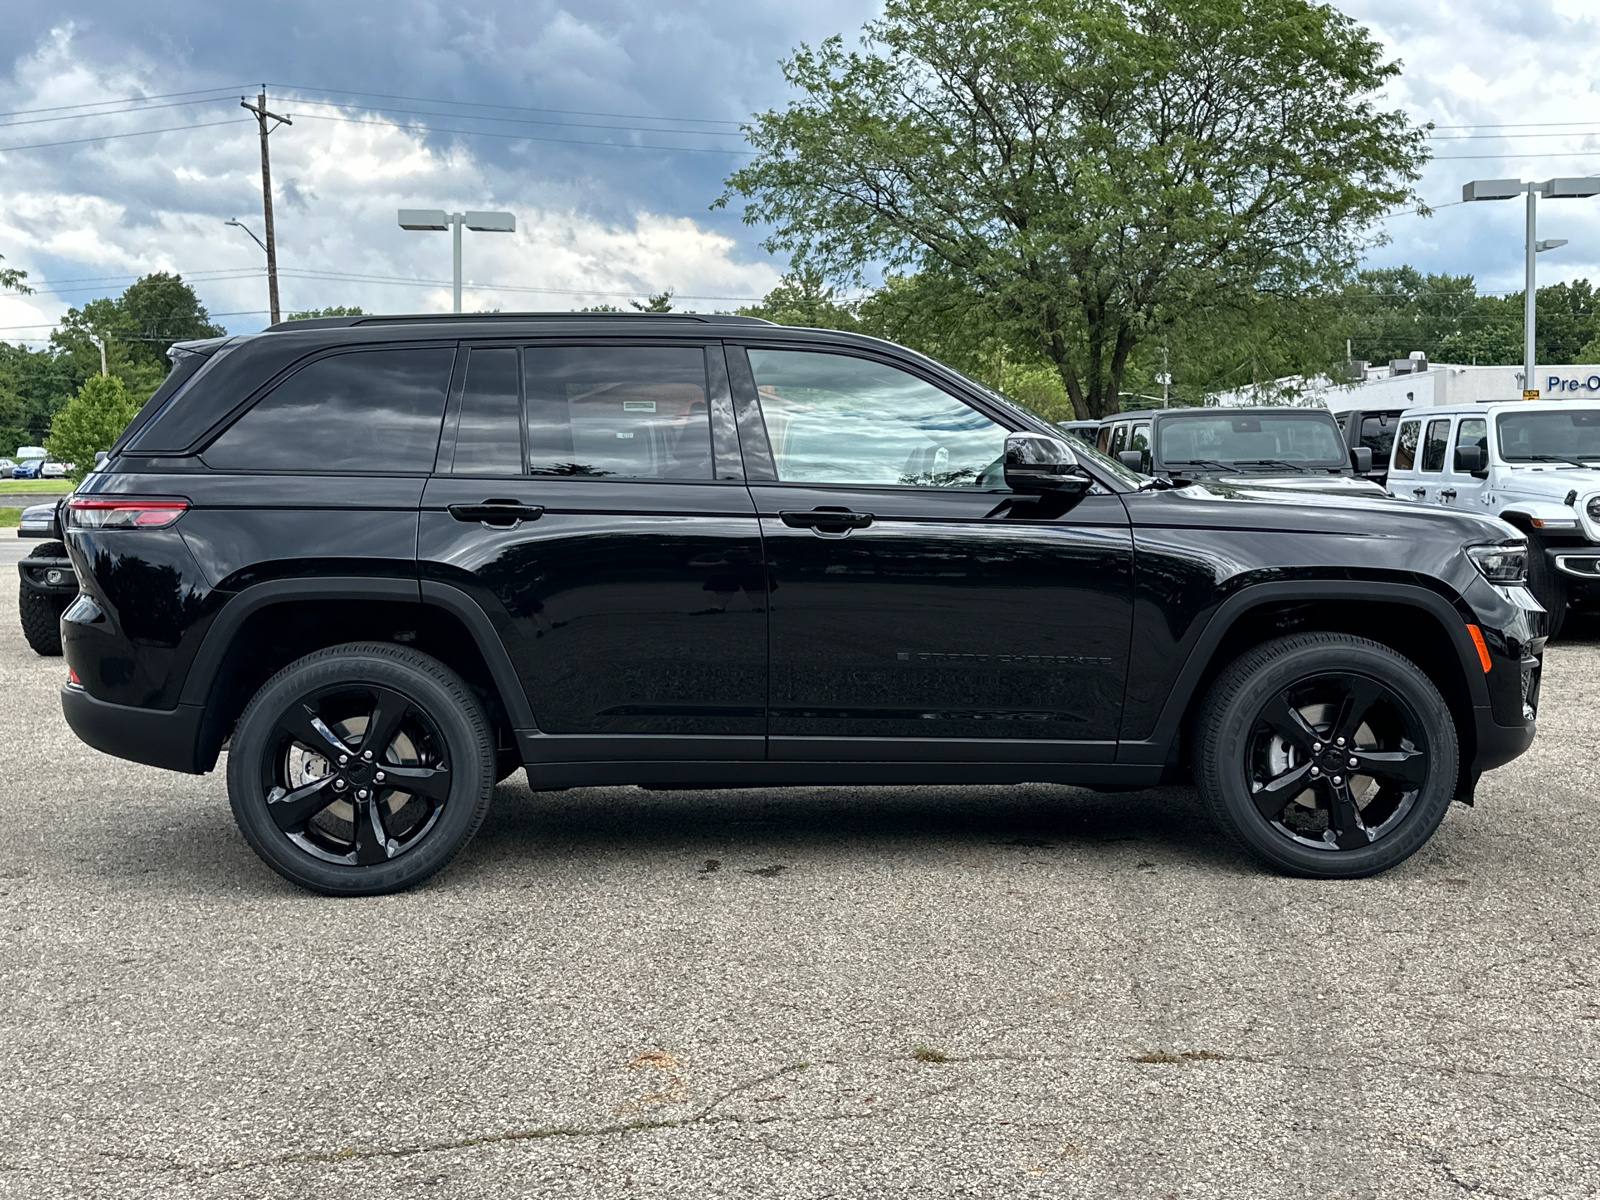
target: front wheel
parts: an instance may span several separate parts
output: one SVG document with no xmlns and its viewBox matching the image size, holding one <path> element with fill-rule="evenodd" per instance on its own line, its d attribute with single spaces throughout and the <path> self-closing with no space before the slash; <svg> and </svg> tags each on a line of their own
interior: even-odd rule
<svg viewBox="0 0 1600 1200">
<path fill-rule="evenodd" d="M 1558 635 L 1565 621 L 1569 600 L 1566 578 L 1556 570 L 1547 555 L 1544 543 L 1537 536 L 1529 538 L 1527 576 L 1529 589 L 1541 606 L 1547 610 L 1548 618 L 1546 633 L 1551 639 Z"/>
<path fill-rule="evenodd" d="M 1250 650 L 1223 671 L 1205 699 L 1195 731 L 1194 762 L 1197 787 L 1217 823 L 1256 857 L 1286 872 L 1310 877 L 1349 878 L 1377 874 L 1403 861 L 1423 845 L 1438 827 L 1454 793 L 1460 756 L 1455 725 L 1444 699 L 1418 666 L 1388 647 L 1349 635 L 1318 633 L 1280 638 Z"/>
<path fill-rule="evenodd" d="M 320 651 L 287 666 L 264 685 L 247 706 L 234 732 L 228 763 L 229 794 L 237 822 L 251 847 L 275 871 L 304 888 L 330 895 L 372 895 L 406 889 L 444 867 L 463 849 L 483 820 L 494 789 L 496 761 L 492 727 L 471 689 L 454 671 L 428 655 L 387 643 L 348 644 Z"/>
</svg>

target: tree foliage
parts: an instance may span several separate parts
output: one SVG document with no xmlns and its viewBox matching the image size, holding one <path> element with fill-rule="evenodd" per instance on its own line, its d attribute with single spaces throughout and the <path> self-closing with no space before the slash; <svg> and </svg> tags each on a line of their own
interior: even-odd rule
<svg viewBox="0 0 1600 1200">
<path fill-rule="evenodd" d="M 1372 96 L 1398 72 L 1365 30 L 1331 8 L 1301 0 L 888 0 L 883 18 L 867 26 L 862 52 L 847 52 L 839 38 L 799 48 L 783 69 L 799 95 L 785 110 L 761 113 L 747 129 L 756 161 L 731 175 L 719 205 L 742 195 L 746 222 L 769 224 L 768 249 L 789 252 L 795 265 L 858 284 L 879 268 L 946 277 L 975 293 L 1050 364 L 1082 417 L 1114 411 L 1135 350 L 1184 316 L 1259 290 L 1290 296 L 1343 281 L 1378 216 L 1409 200 L 1426 142 L 1401 113 L 1379 111 Z"/>
<path fill-rule="evenodd" d="M 76 395 L 54 414 L 45 447 L 58 461 L 73 464 L 68 475 L 78 481 L 94 466 L 96 453 L 108 449 L 138 411 L 139 405 L 116 376 L 97 376 L 90 377 L 80 388 Z"/>
<path fill-rule="evenodd" d="M 330 306 L 322 308 L 312 309 L 291 313 L 284 319 L 291 321 L 313 319 L 325 317 L 358 316 L 366 315 L 360 306 Z"/>
<path fill-rule="evenodd" d="M 27 272 L 13 268 L 6 268 L 0 267 L 0 290 L 8 290 L 23 294 L 31 294 L 33 289 L 23 282 L 27 276 Z M 4 261 L 4 256 L 0 254 L 0 261 Z"/>
</svg>

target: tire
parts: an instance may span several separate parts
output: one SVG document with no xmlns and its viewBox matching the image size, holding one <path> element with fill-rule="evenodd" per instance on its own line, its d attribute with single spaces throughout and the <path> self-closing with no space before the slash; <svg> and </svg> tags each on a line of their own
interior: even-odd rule
<svg viewBox="0 0 1600 1200">
<path fill-rule="evenodd" d="M 354 643 L 322 650 L 290 664 L 263 685 L 246 707 L 233 734 L 227 769 L 229 796 L 237 823 L 249 844 L 268 866 L 299 886 L 327 895 L 360 896 L 395 892 L 414 885 L 443 868 L 462 851 L 482 823 L 492 796 L 497 765 L 492 727 L 472 690 L 453 670 L 431 656 L 389 643 Z M 374 746 L 366 745 L 373 720 L 380 723 Z M 401 778 L 413 785 L 409 791 L 394 786 Z"/>
<path fill-rule="evenodd" d="M 32 649 L 41 656 L 57 657 L 63 654 L 60 629 L 60 619 L 73 597 L 62 597 L 38 591 L 25 585 L 20 585 L 19 605 L 21 626 L 26 640 Z"/>
<path fill-rule="evenodd" d="M 1566 578 L 1556 571 L 1546 555 L 1542 539 L 1530 535 L 1528 549 L 1528 588 L 1548 613 L 1547 634 L 1551 639 L 1558 635 L 1565 621 L 1569 600 Z"/>
<path fill-rule="evenodd" d="M 1312 633 L 1275 639 L 1244 653 L 1221 673 L 1207 694 L 1194 730 L 1194 771 L 1199 792 L 1217 825 L 1257 858 L 1285 873 L 1315 878 L 1357 878 L 1385 871 L 1415 853 L 1434 833 L 1453 797 L 1460 763 L 1456 726 L 1442 696 L 1416 664 L 1377 642 L 1342 634 Z M 1347 774 L 1352 755 L 1359 759 L 1356 775 Z"/>
</svg>

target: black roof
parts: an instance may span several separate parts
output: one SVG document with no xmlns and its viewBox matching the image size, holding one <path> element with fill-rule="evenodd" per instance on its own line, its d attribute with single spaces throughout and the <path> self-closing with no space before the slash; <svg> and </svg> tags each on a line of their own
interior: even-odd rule
<svg viewBox="0 0 1600 1200">
<path fill-rule="evenodd" d="M 542 311 L 513 313 L 438 313 L 341 316 L 282 321 L 267 327 L 266 332 L 281 332 L 339 328 L 432 325 L 490 325 L 498 328 L 518 324 L 541 325 L 556 323 L 579 325 L 597 323 L 608 325 L 683 323 L 726 325 L 770 325 L 774 324 L 761 318 L 728 314 L 664 313 L 642 312 L 610 313 L 556 312 Z M 450 336 L 458 335 L 462 330 L 452 328 Z"/>
</svg>

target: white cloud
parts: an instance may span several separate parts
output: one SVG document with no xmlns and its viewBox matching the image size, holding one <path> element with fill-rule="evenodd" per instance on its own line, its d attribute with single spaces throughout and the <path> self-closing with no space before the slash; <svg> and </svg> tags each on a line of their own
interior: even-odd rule
<svg viewBox="0 0 1600 1200">
<path fill-rule="evenodd" d="M 738 297 L 759 297 L 777 281 L 779 271 L 765 256 L 743 262 L 734 240 L 687 217 L 638 209 L 617 220 L 599 219 L 579 206 L 586 180 L 541 178 L 535 156 L 496 165 L 463 144 L 441 146 L 377 114 L 296 103 L 294 96 L 278 96 L 270 106 L 296 118 L 271 139 L 283 311 L 348 303 L 379 312 L 449 310 L 450 236 L 401 231 L 395 217 L 400 206 L 510 210 L 519 218 L 516 235 L 464 233 L 465 308 L 561 309 L 644 296 L 669 287 L 686 298 L 680 307 L 728 310 Z M 223 221 L 237 216 L 260 234 L 259 145 L 255 123 L 230 99 L 209 106 L 0 131 L 0 144 L 88 136 L 117 128 L 136 129 L 244 118 L 238 123 L 48 150 L 0 154 L 0 254 L 44 281 L 176 270 L 194 282 L 205 304 L 234 330 L 264 324 L 266 289 L 258 246 Z M 162 90 L 157 73 L 135 60 L 101 70 L 74 56 L 71 29 L 57 31 L 19 66 L 0 98 L 10 111 Z M 101 291 L 81 289 L 54 296 L 0 299 L 0 327 L 50 320 Z M 570 46 L 583 43 L 576 24 L 551 26 Z M 383 277 L 440 281 L 425 287 L 379 282 Z"/>
</svg>

